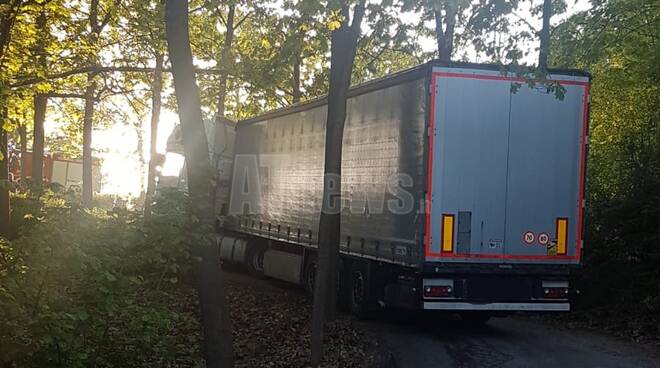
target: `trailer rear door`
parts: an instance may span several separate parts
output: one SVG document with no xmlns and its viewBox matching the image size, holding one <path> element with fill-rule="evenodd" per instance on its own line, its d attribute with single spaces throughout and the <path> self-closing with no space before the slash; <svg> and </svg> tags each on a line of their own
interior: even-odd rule
<svg viewBox="0 0 660 368">
<path fill-rule="evenodd" d="M 426 261 L 467 262 L 578 263 L 580 256 L 584 166 L 588 93 L 588 77 L 552 75 L 565 90 L 563 99 L 558 98 L 544 86 L 528 87 L 522 79 L 502 75 L 496 71 L 448 68 L 435 68 L 432 81 L 429 150 L 429 176 L 427 200 L 430 211 L 427 215 Z M 512 85 L 519 87 L 514 92 Z"/>
</svg>

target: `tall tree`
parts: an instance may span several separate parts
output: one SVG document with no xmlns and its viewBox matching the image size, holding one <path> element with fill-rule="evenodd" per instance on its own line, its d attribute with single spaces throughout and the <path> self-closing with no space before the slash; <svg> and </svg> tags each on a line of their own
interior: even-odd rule
<svg viewBox="0 0 660 368">
<path fill-rule="evenodd" d="M 92 135 L 94 124 L 94 118 L 95 102 L 97 99 L 97 83 L 96 79 L 98 72 L 92 71 L 87 74 L 86 88 L 84 93 L 85 99 L 83 126 L 83 145 L 82 156 L 83 160 L 82 175 L 82 201 L 84 206 L 91 206 L 93 199 L 93 168 L 92 145 Z M 120 4 L 122 0 L 115 0 L 110 4 L 106 4 L 105 9 L 105 13 L 102 13 L 103 7 L 100 0 L 91 0 L 88 19 L 89 23 L 89 32 L 86 40 L 92 51 L 91 60 L 92 58 L 94 66 L 98 61 L 99 56 L 98 50 L 101 34 L 106 27 L 113 18 L 116 9 Z"/>
<path fill-rule="evenodd" d="M 324 325 L 327 320 L 335 318 L 337 303 L 337 267 L 339 259 L 339 250 L 341 226 L 341 175 L 342 145 L 348 95 L 355 56 L 365 10 L 366 0 L 361 0 L 353 6 L 351 17 L 351 5 L 349 1 L 339 1 L 340 18 L 333 21 L 341 24 L 331 32 L 331 65 L 327 107 L 323 197 L 319 226 L 318 271 L 315 282 L 312 325 L 312 345 L 311 362 L 313 367 L 318 367 L 323 357 L 323 337 Z"/>
<path fill-rule="evenodd" d="M 470 5 L 470 1 L 466 0 L 426 0 L 422 1 L 414 0 L 402 0 L 402 9 L 405 11 L 414 11 L 421 14 L 423 20 L 432 21 L 434 25 L 433 33 L 437 46 L 437 58 L 442 61 L 449 62 L 454 51 L 455 43 L 457 36 L 455 33 L 457 24 L 461 21 L 465 21 L 465 11 Z M 423 23 L 418 28 L 417 32 L 424 33 L 425 29 Z M 484 0 L 487 2 L 492 0 Z"/>
<path fill-rule="evenodd" d="M 45 94 L 37 92 L 34 98 L 33 155 L 32 156 L 32 178 L 38 191 L 42 187 L 43 177 L 44 132 L 44 126 L 48 100 Z M 47 39 L 46 34 L 48 33 L 47 26 L 47 15 L 45 7 L 46 3 L 41 4 L 41 10 L 36 20 L 37 30 L 41 36 L 38 40 L 34 49 L 35 59 L 44 72 L 47 68 L 47 60 L 45 46 Z M 26 171 L 23 175 L 28 175 Z"/>
<path fill-rule="evenodd" d="M 298 37 L 299 41 L 297 42 L 297 46 L 293 53 L 293 71 L 291 81 L 291 85 L 292 93 L 291 100 L 293 104 L 300 102 L 302 97 L 301 84 L 301 65 L 303 61 L 302 50 L 302 45 L 304 38 L 303 32 L 299 32 Z"/>
<path fill-rule="evenodd" d="M 437 58 L 445 62 L 451 61 L 455 56 L 457 50 L 465 49 L 470 44 L 480 57 L 484 52 L 493 62 L 510 62 L 519 60 L 518 41 L 523 38 L 520 32 L 512 32 L 511 21 L 508 16 L 519 6 L 520 0 L 481 0 L 477 1 L 459 0 L 402 0 L 402 11 L 413 11 L 421 15 L 423 21 L 416 28 L 415 34 L 424 34 L 428 32 L 424 23 L 433 23 L 432 33 L 437 45 Z M 468 59 L 468 55 L 463 54 L 462 59 Z"/>
<path fill-rule="evenodd" d="M 220 64 L 221 66 L 221 73 L 218 79 L 219 87 L 216 114 L 216 118 L 223 118 L 225 115 L 225 103 L 227 92 L 227 82 L 230 65 L 234 63 L 231 58 L 231 54 L 233 43 L 235 30 L 237 26 L 235 20 L 237 4 L 232 1 L 229 3 L 226 18 L 220 18 L 224 21 L 225 29 L 224 42 L 222 47 Z"/>
<path fill-rule="evenodd" d="M 28 133 L 26 124 L 22 124 L 17 127 L 19 138 L 19 147 L 21 154 L 21 159 L 20 164 L 21 170 L 27 167 L 28 163 L 28 159 L 27 154 L 28 150 L 27 145 L 28 147 Z"/>
<path fill-rule="evenodd" d="M 433 12 L 435 24 L 435 34 L 437 46 L 438 58 L 440 61 L 449 62 L 454 50 L 454 34 L 459 11 L 462 11 L 469 2 L 461 0 L 442 0 L 442 1 L 433 1 Z"/>
<path fill-rule="evenodd" d="M 227 311 L 222 274 L 220 270 L 218 248 L 215 244 L 212 234 L 214 214 L 213 204 L 211 199 L 213 188 L 212 180 L 213 176 L 202 115 L 200 95 L 196 80 L 189 35 L 188 10 L 188 0 L 167 0 L 165 12 L 165 25 L 168 51 L 171 64 L 178 110 L 180 120 L 187 171 L 189 192 L 192 200 L 192 217 L 196 219 L 193 253 L 201 259 L 201 265 L 197 269 L 197 285 L 204 331 L 204 343 L 207 368 L 233 367 L 233 352 L 230 321 Z"/>
<path fill-rule="evenodd" d="M 87 86 L 84 93 L 85 98 L 84 102 L 83 134 L 82 167 L 82 202 L 84 206 L 88 207 L 92 205 L 93 197 L 93 176 L 92 137 L 94 117 L 96 83 L 95 78 L 97 73 L 89 73 L 87 77 Z"/>
<path fill-rule="evenodd" d="M 539 50 L 538 67 L 542 70 L 547 70 L 548 64 L 548 58 L 550 46 L 550 20 L 553 11 L 552 0 L 543 0 L 542 21 L 542 28 L 539 34 L 540 44 Z"/>
<path fill-rule="evenodd" d="M 157 168 L 160 156 L 157 151 L 158 137 L 161 109 L 163 103 L 164 65 L 165 36 L 164 31 L 164 4 L 156 0 L 133 0 L 129 6 L 123 6 L 119 15 L 122 21 L 119 27 L 123 27 L 121 32 L 140 35 L 124 46 L 131 58 L 131 63 L 154 64 L 153 73 L 142 73 L 134 75 L 141 84 L 150 84 L 151 107 L 149 143 L 150 151 L 144 209 L 145 218 L 149 216 L 156 187 Z M 147 102 L 142 96 L 132 96 L 138 104 L 130 103 L 133 107 L 142 105 L 146 106 Z M 141 131 L 141 126 L 137 126 L 138 131 Z"/>
<path fill-rule="evenodd" d="M 9 167 L 8 163 L 9 161 L 7 136 L 8 136 L 7 132 L 4 128 L 0 126 L 0 237 L 9 237 L 10 221 L 10 208 L 9 185 Z M 0 121 L 4 121 L 6 119 L 7 111 L 6 107 L 2 106 L 0 109 Z"/>
<path fill-rule="evenodd" d="M 0 13 L 0 236 L 8 236 L 10 217 L 10 205 L 8 179 L 9 179 L 8 154 L 8 146 L 6 124 L 8 124 L 7 117 L 7 77 L 5 69 L 6 55 L 6 51 L 11 40 L 11 32 L 19 9 L 24 2 L 21 0 L 0 0 L 3 9 Z"/>
<path fill-rule="evenodd" d="M 44 140 L 45 136 L 44 131 L 44 124 L 46 115 L 48 98 L 46 94 L 38 93 L 34 97 L 34 114 L 33 137 L 32 160 L 32 171 L 31 176 L 37 188 L 41 188 L 43 179 L 43 166 L 44 144 Z M 22 175 L 28 175 L 28 172 L 22 172 Z"/>
<path fill-rule="evenodd" d="M 150 125 L 150 156 L 147 181 L 147 190 L 145 198 L 145 216 L 149 216 L 152 198 L 155 191 L 156 184 L 157 164 L 157 158 L 158 154 L 157 149 L 158 127 L 160 119 L 160 115 L 162 102 L 162 78 L 164 57 L 162 53 L 156 56 L 156 62 L 152 85 L 152 105 Z"/>
<path fill-rule="evenodd" d="M 217 65 L 218 73 L 211 78 L 199 80 L 203 88 L 202 95 L 202 103 L 207 107 L 215 110 L 215 117 L 219 119 L 224 117 L 239 118 L 236 110 L 240 108 L 238 101 L 228 91 L 250 77 L 263 78 L 253 68 L 251 74 L 241 74 L 245 63 L 250 61 L 240 55 L 246 49 L 254 49 L 262 39 L 267 38 L 271 35 L 264 35 L 265 31 L 272 32 L 270 23 L 264 22 L 264 18 L 276 18 L 275 14 L 269 16 L 263 8 L 264 2 L 251 0 L 243 1 L 231 0 L 227 1 L 217 0 L 208 0 L 204 6 L 193 12 L 194 16 L 191 20 L 191 33 L 193 37 L 193 50 L 197 58 Z M 236 62 L 240 57 L 241 63 Z"/>
</svg>

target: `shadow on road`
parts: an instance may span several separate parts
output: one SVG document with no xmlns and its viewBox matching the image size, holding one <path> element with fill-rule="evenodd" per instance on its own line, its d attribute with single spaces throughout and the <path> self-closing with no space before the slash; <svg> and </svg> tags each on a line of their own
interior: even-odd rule
<svg viewBox="0 0 660 368">
<path fill-rule="evenodd" d="M 405 330 L 412 333 L 423 333 L 431 335 L 437 338 L 456 338 L 457 336 L 470 337 L 480 336 L 481 337 L 491 337 L 501 339 L 512 337 L 510 332 L 496 327 L 489 323 L 481 324 L 475 324 L 469 323 L 463 320 L 456 314 L 439 312 L 419 311 L 388 310 L 374 314 L 367 322 L 379 323 L 403 331 Z M 496 321 L 498 318 L 493 317 L 490 321 Z"/>
<path fill-rule="evenodd" d="M 387 310 L 373 314 L 368 320 L 355 321 L 382 343 L 396 361 L 396 368 L 437 367 L 454 367 L 465 368 L 498 367 L 583 368 L 596 367 L 600 368 L 659 367 L 660 355 L 656 349 L 652 349 L 597 333 L 577 329 L 573 330 L 520 317 L 492 318 L 486 325 L 474 326 L 449 313 Z M 294 295 L 302 299 L 303 291 L 300 287 L 276 280 L 251 277 L 240 272 L 225 272 L 228 282 Z"/>
</svg>

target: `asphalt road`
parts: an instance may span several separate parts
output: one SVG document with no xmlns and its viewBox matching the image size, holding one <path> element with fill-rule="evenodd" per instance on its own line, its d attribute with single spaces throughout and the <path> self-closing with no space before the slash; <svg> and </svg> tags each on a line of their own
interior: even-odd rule
<svg viewBox="0 0 660 368">
<path fill-rule="evenodd" d="M 490 368 L 499 367 L 508 368 L 519 367 L 602 368 L 625 367 L 660 367 L 660 352 L 650 347 L 626 342 L 612 337 L 588 331 L 563 328 L 524 318 L 494 318 L 485 326 L 469 328 L 458 321 L 431 315 L 415 315 L 403 313 L 389 313 L 379 318 L 365 323 L 366 327 L 383 339 L 396 357 L 398 368 L 411 368 L 454 367 L 461 368 L 484 367 Z"/>
<path fill-rule="evenodd" d="M 660 368 L 660 349 L 645 345 L 631 343 L 600 333 L 578 329 L 568 329 L 532 319 L 520 317 L 494 318 L 484 326 L 470 327 L 454 318 L 430 314 L 389 311 L 375 316 L 371 320 L 357 322 L 384 342 L 395 358 L 397 368 L 513 368 L 517 367 L 534 368 L 538 367 L 579 368 Z M 302 292 L 301 287 L 271 279 L 257 279 L 241 273 L 224 273 L 232 281 L 272 289 L 283 289 Z"/>
</svg>

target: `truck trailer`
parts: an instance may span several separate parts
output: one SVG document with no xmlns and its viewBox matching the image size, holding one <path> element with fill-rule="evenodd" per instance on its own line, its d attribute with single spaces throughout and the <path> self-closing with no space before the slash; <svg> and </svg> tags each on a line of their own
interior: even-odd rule
<svg viewBox="0 0 660 368">
<path fill-rule="evenodd" d="M 583 246 L 583 224 L 590 74 L 577 70 L 549 70 L 548 80 L 539 84 L 493 65 L 431 62 L 350 88 L 342 149 L 341 201 L 336 208 L 341 214 L 339 297 L 355 314 L 386 307 L 471 313 L 486 316 L 518 311 L 569 311 L 571 271 L 580 265 Z M 244 264 L 252 272 L 299 284 L 313 291 L 323 184 L 327 100 L 324 96 L 236 123 L 231 134 L 215 134 L 221 184 L 217 198 L 220 255 L 223 262 Z M 216 133 L 226 132 L 226 122 Z"/>
</svg>

